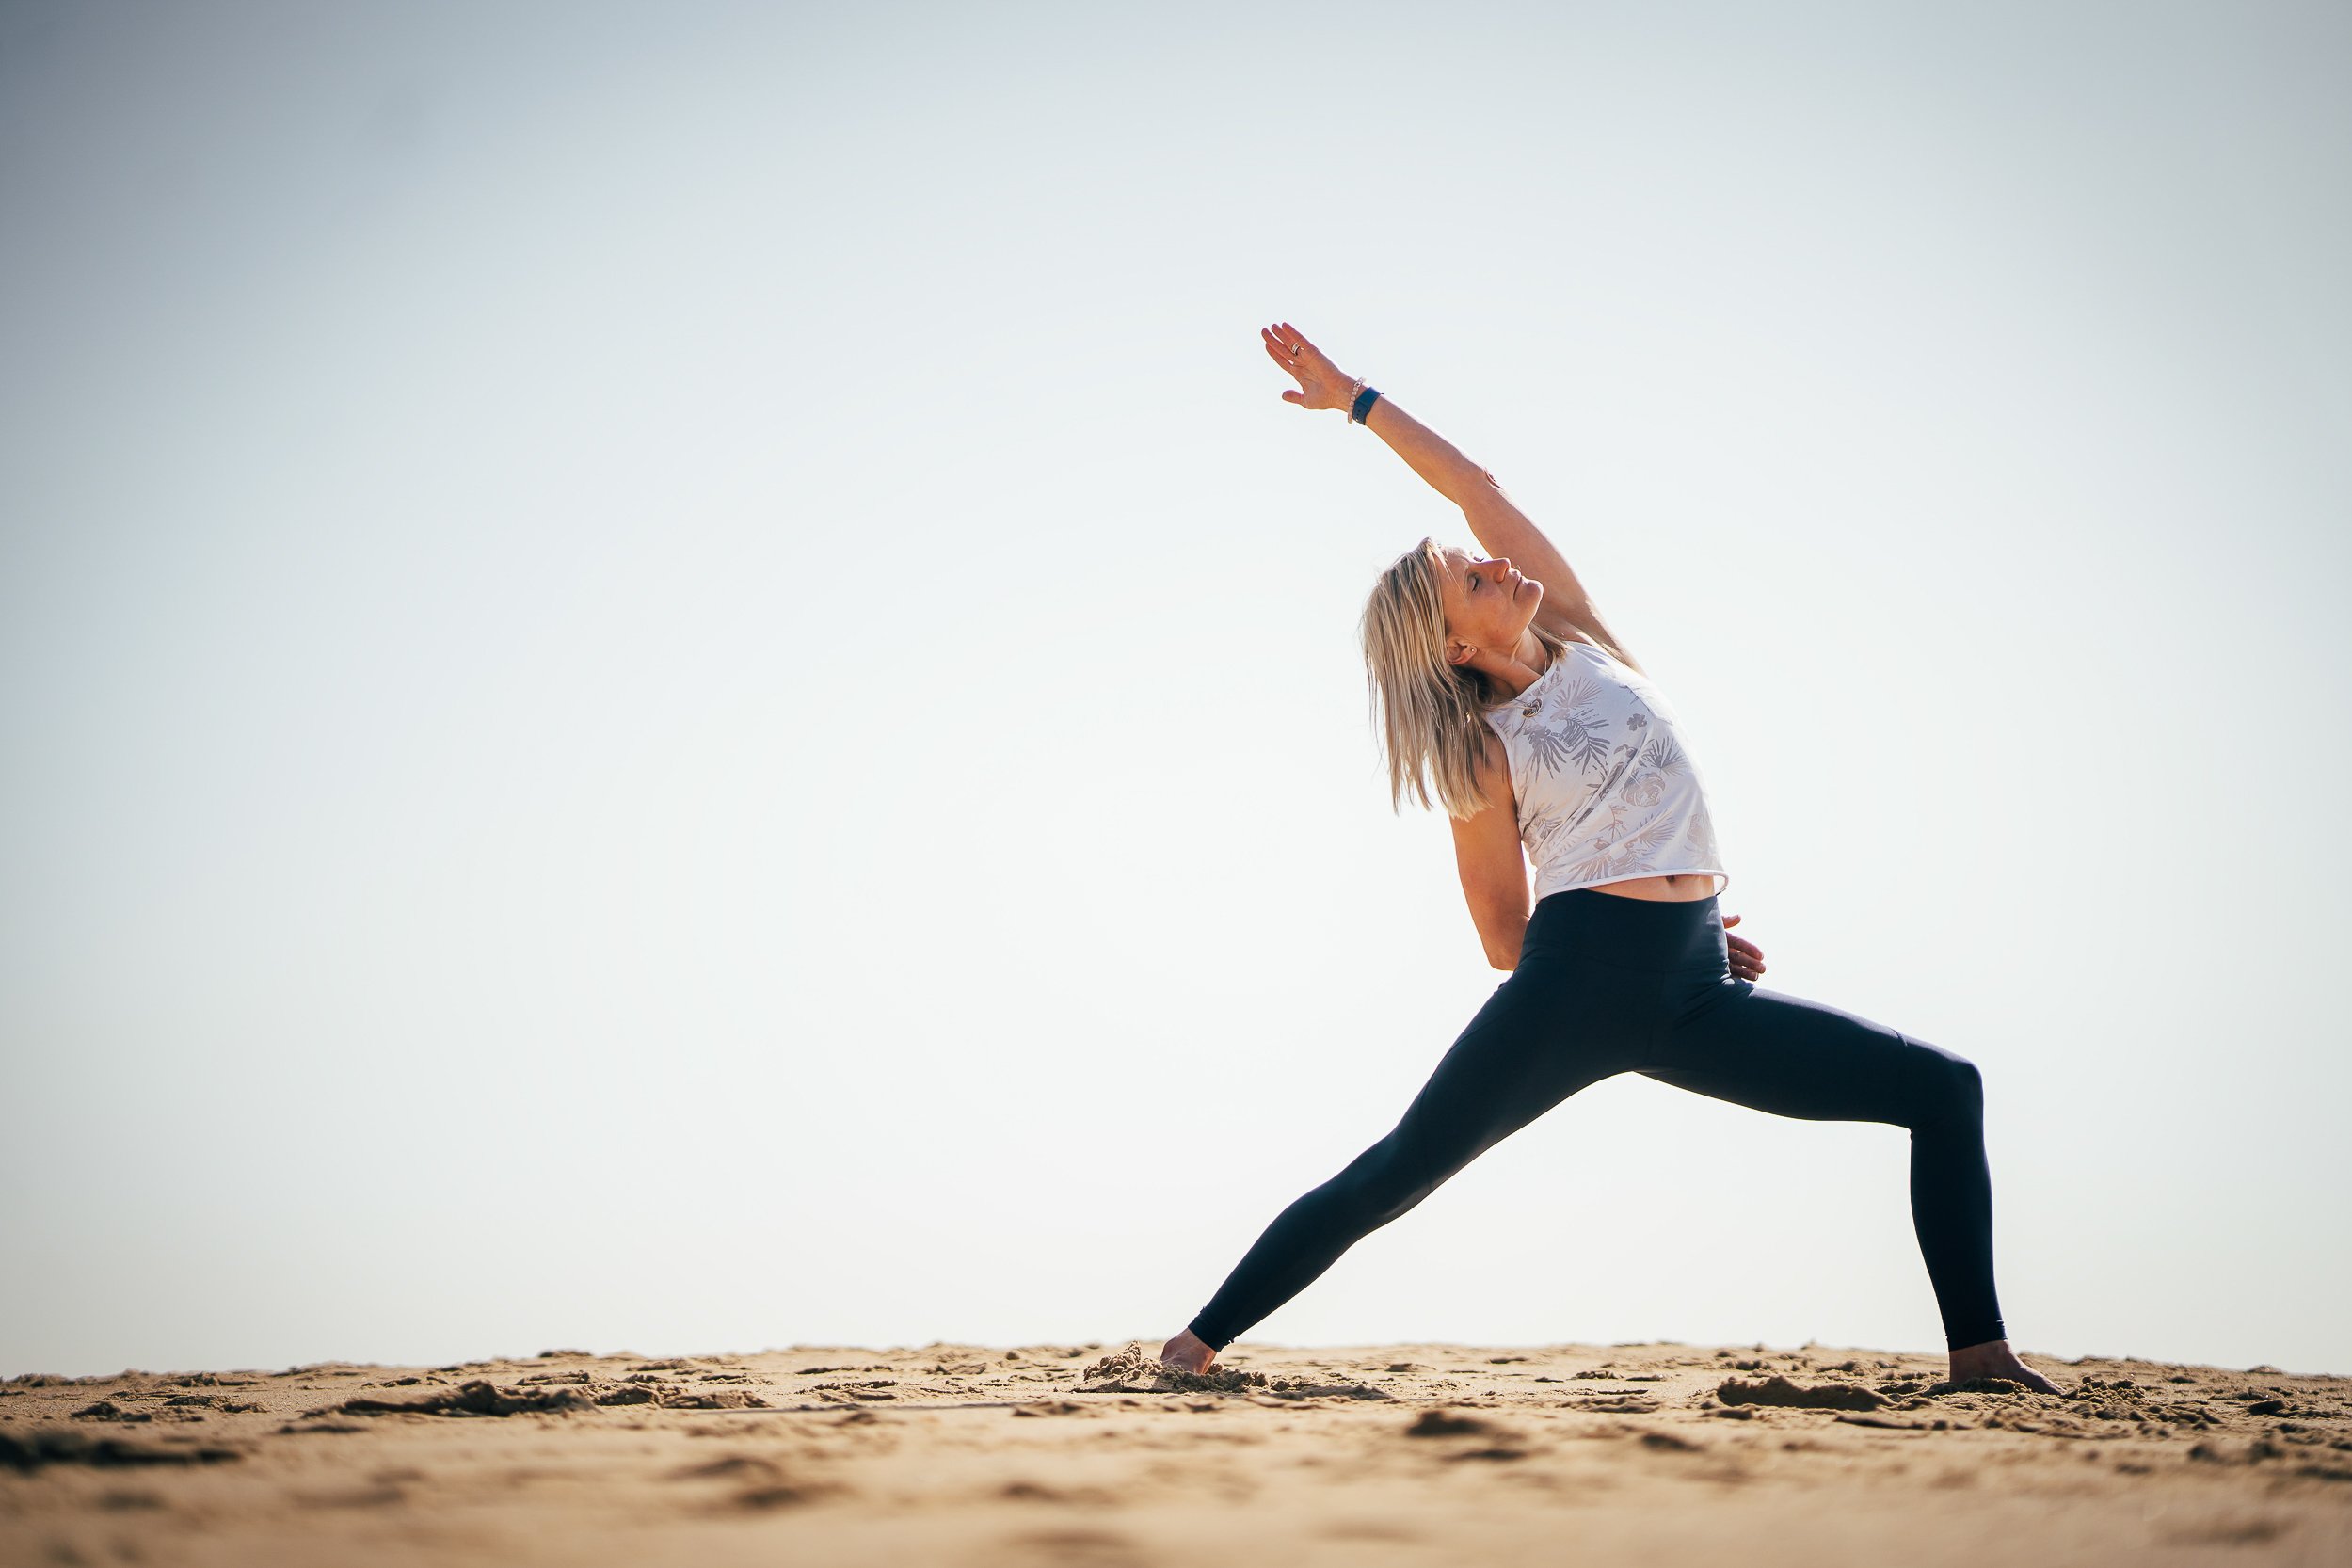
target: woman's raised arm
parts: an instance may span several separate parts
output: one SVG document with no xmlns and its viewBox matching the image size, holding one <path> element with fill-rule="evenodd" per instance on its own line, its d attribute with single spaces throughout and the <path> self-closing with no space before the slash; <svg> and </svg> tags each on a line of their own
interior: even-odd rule
<svg viewBox="0 0 2352 1568">
<path fill-rule="evenodd" d="M 1599 615 L 1584 586 L 1555 544 L 1519 509 L 1489 472 L 1382 393 L 1364 423 L 1440 494 L 1462 509 L 1472 532 L 1490 554 L 1507 557 L 1544 587 L 1537 620 L 1558 634 L 1572 629 L 1604 645 L 1631 667 L 1640 670 Z M 1356 388 L 1329 357 L 1286 322 L 1260 329 L 1266 352 L 1299 382 L 1299 390 L 1283 392 L 1283 399 L 1309 409 L 1351 409 Z"/>
<path fill-rule="evenodd" d="M 1366 422 L 1367 427 L 1382 437 L 1416 473 L 1449 501 L 1465 508 L 1476 487 L 1487 481 L 1486 472 L 1443 438 L 1405 413 L 1384 394 Z M 1356 387 L 1330 358 L 1286 322 L 1260 330 L 1268 353 L 1300 383 L 1299 390 L 1283 392 L 1283 399 L 1309 409 L 1351 409 Z"/>
</svg>

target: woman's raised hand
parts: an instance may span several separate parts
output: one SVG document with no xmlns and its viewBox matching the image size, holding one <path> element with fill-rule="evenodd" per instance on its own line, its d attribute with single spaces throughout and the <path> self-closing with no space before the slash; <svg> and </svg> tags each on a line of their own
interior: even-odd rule
<svg viewBox="0 0 2352 1568">
<path fill-rule="evenodd" d="M 1269 356 L 1299 383 L 1299 390 L 1282 392 L 1282 399 L 1311 410 L 1351 408 L 1353 396 L 1353 380 L 1341 373 L 1334 362 L 1287 322 L 1260 328 L 1264 346 Z"/>
</svg>

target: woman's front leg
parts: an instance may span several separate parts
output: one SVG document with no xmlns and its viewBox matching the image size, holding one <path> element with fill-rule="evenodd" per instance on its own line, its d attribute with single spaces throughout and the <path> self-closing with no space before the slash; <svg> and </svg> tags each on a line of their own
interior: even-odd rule
<svg viewBox="0 0 2352 1568">
<path fill-rule="evenodd" d="M 1911 1200 L 1917 1238 L 1942 1317 L 1957 1376 L 2003 1376 L 2050 1392 L 2056 1389 L 2008 1352 L 1994 1285 L 1991 1179 L 1983 1144 L 1981 1075 L 1968 1060 L 1847 1010 L 1724 977 L 1669 987 L 1672 1021 L 1655 1043 L 1644 1075 L 1684 1089 L 1784 1116 L 1815 1120 L 1873 1121 L 1911 1130 Z"/>
</svg>

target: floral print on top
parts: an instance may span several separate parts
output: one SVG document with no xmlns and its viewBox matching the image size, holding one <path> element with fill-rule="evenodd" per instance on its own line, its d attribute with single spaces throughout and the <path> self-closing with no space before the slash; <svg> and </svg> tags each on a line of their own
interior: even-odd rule
<svg viewBox="0 0 2352 1568">
<path fill-rule="evenodd" d="M 1681 725 L 1664 696 L 1647 678 L 1592 643 L 1571 641 L 1517 697 L 1486 711 L 1485 717 L 1506 744 L 1522 841 L 1535 869 L 1532 897 L 1635 877 L 1688 873 L 1713 873 L 1718 895 L 1728 886 L 1705 801 L 1704 780 L 1684 742 Z"/>
</svg>

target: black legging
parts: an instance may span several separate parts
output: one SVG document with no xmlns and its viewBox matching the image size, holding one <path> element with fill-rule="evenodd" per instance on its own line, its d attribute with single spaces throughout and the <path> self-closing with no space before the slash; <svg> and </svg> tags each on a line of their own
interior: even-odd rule
<svg viewBox="0 0 2352 1568">
<path fill-rule="evenodd" d="M 1787 1117 L 1898 1124 L 1911 1129 L 1910 1194 L 1914 1225 L 1950 1349 L 2006 1338 L 1993 1283 L 1990 1177 L 1982 1135 L 1982 1089 L 1977 1067 L 1951 1052 L 1832 1006 L 1759 987 L 1732 974 L 1717 898 L 1677 903 L 1642 900 L 1584 888 L 1552 894 L 1537 902 L 1518 963 L 1457 1039 L 1396 1127 L 1333 1178 L 1295 1201 L 1272 1223 L 1189 1328 L 1220 1351 L 1304 1288 L 1362 1237 L 1401 1216 L 1482 1152 L 1587 1085 L 1624 1071 Z"/>
</svg>

